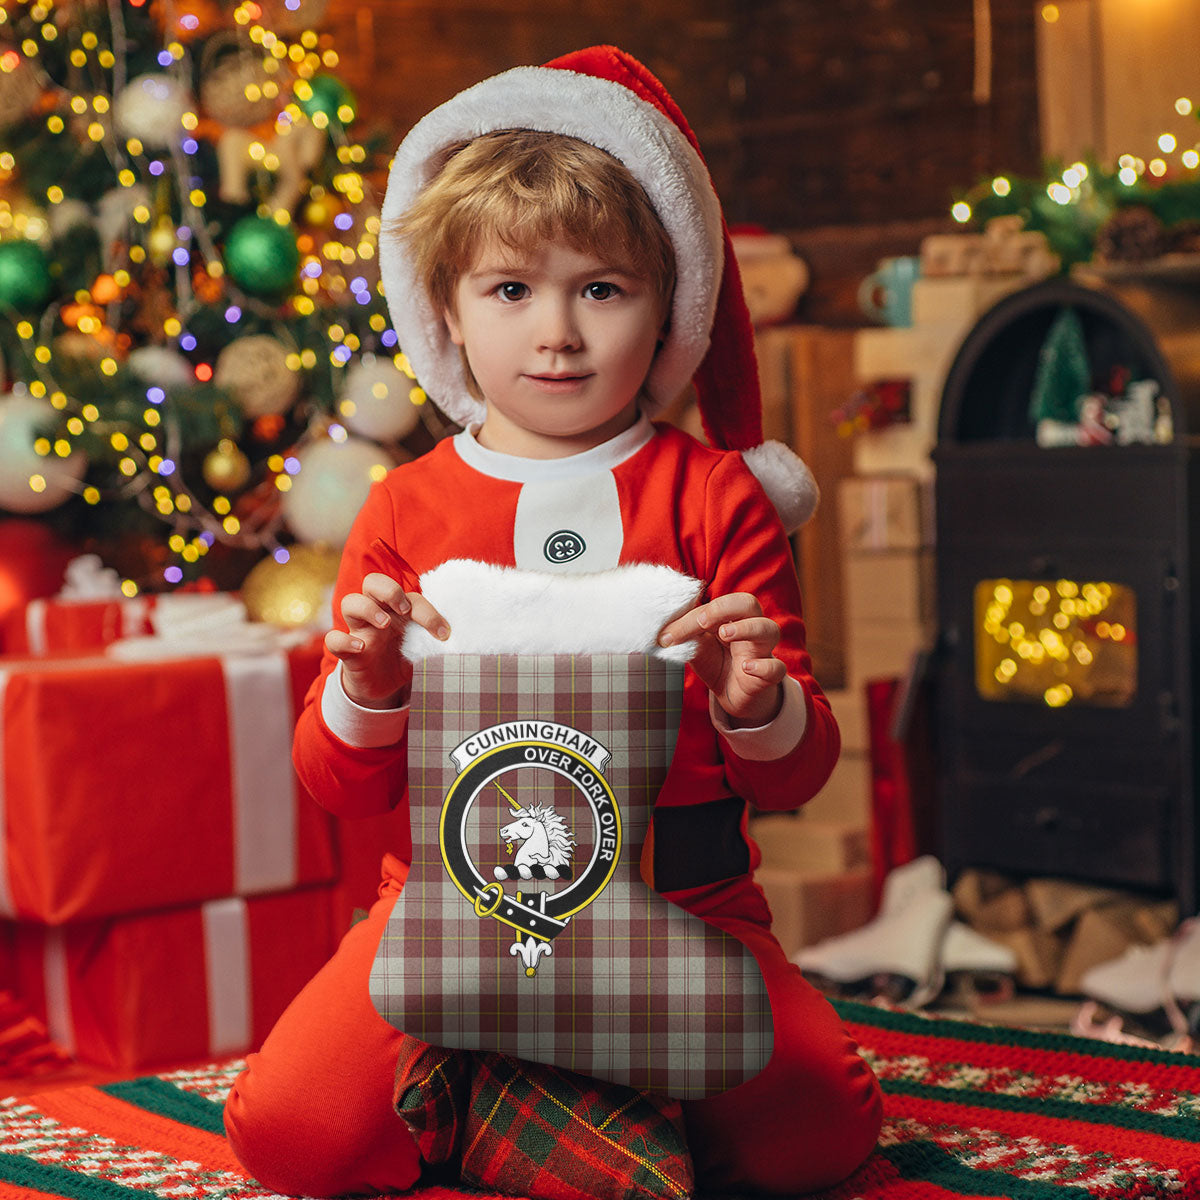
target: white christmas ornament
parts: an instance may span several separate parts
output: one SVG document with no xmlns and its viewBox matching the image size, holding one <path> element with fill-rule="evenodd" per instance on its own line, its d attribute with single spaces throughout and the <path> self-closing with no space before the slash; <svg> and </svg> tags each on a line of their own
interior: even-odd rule
<svg viewBox="0 0 1200 1200">
<path fill-rule="evenodd" d="M 252 419 L 286 412 L 298 396 L 301 385 L 300 374 L 289 367 L 287 349 L 271 335 L 259 334 L 241 337 L 228 344 L 218 355 L 214 376 L 214 384 L 229 391 L 245 414 Z"/>
<path fill-rule="evenodd" d="M 91 208 L 86 202 L 76 199 L 68 198 L 50 207 L 47 214 L 48 227 L 51 237 L 55 239 L 61 238 L 77 226 L 92 226 L 93 216 Z"/>
<path fill-rule="evenodd" d="M 352 432 L 371 439 L 385 442 L 403 439 L 415 429 L 420 419 L 420 410 L 409 398 L 415 383 L 397 367 L 390 357 L 366 354 L 348 369 L 338 411 L 341 420 Z"/>
<path fill-rule="evenodd" d="M 372 483 L 395 464 L 383 448 L 365 440 L 351 437 L 341 442 L 328 439 L 315 442 L 299 452 L 300 471 L 293 478 L 292 487 L 283 495 L 282 510 L 285 521 L 299 540 L 307 544 L 324 543 L 338 548 L 345 543 L 356 515 L 366 499 Z"/>
<path fill-rule="evenodd" d="M 114 98 L 113 109 L 115 127 L 123 137 L 140 139 L 145 146 L 159 149 L 172 146 L 182 138 L 182 117 L 194 104 L 186 88 L 177 80 L 165 74 L 152 73 L 136 77 Z"/>
<path fill-rule="evenodd" d="M 0 398 L 0 509 L 20 513 L 41 513 L 57 507 L 73 493 L 86 468 L 86 457 L 78 451 L 64 459 L 53 454 L 43 457 L 35 451 L 35 442 L 54 421 L 55 411 L 48 401 L 32 397 L 22 388 Z"/>
<path fill-rule="evenodd" d="M 180 388 L 192 385 L 195 381 L 194 371 L 189 361 L 179 352 L 168 347 L 144 346 L 134 350 L 128 355 L 127 364 L 131 371 L 144 383 L 165 388 Z"/>
</svg>

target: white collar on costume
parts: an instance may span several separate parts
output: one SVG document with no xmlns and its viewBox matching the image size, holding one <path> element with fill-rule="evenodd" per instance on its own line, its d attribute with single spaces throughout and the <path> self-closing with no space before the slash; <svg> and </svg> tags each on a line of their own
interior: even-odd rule
<svg viewBox="0 0 1200 1200">
<path fill-rule="evenodd" d="M 481 473 L 505 481 L 521 483 L 540 482 L 582 477 L 612 470 L 632 456 L 651 440 L 655 432 L 653 425 L 644 413 L 640 413 L 637 421 L 629 428 L 606 442 L 585 451 L 562 458 L 548 459 L 534 459 L 515 456 L 484 448 L 477 440 L 478 425 L 470 425 L 453 438 L 454 448 L 465 463 Z"/>
</svg>

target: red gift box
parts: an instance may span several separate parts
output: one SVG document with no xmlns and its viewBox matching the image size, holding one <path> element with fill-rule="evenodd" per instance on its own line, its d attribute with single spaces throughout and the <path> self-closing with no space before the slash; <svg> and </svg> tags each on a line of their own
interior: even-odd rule
<svg viewBox="0 0 1200 1200">
<path fill-rule="evenodd" d="M 6 652 L 34 654 L 65 652 L 77 653 L 98 650 L 120 639 L 153 633 L 152 616 L 155 600 L 154 596 L 140 596 L 128 599 L 88 600 L 71 601 L 54 598 L 32 600 L 9 621 Z"/>
<path fill-rule="evenodd" d="M 18 990 L 29 1010 L 45 1021 L 53 1040 L 82 1060 L 123 1071 L 242 1053 L 259 1045 L 292 998 L 327 961 L 334 948 L 329 889 L 322 887 L 248 899 L 221 899 L 198 906 L 49 928 L 24 922 L 15 925 L 15 953 Z"/>
<path fill-rule="evenodd" d="M 290 756 L 293 722 L 319 663 L 319 642 L 287 652 L 149 662 L 119 662 L 104 658 L 0 659 L 0 915 L 52 924 L 201 902 L 225 896 L 273 893 L 336 878 L 337 860 L 331 819 L 296 781 Z"/>
</svg>

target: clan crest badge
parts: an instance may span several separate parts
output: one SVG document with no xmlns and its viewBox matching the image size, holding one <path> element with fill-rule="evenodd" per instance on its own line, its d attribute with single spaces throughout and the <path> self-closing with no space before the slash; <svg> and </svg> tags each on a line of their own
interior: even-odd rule
<svg viewBox="0 0 1200 1200">
<path fill-rule="evenodd" d="M 512 928 L 516 936 L 509 953 L 520 958 L 528 977 L 534 976 L 541 956 L 553 953 L 553 939 L 607 888 L 619 863 L 622 844 L 621 808 L 604 773 L 613 756 L 602 743 L 573 727 L 552 721 L 511 721 L 487 727 L 465 739 L 449 753 L 458 772 L 446 796 L 441 812 L 439 843 L 446 872 L 478 918 L 494 920 Z M 510 819 L 497 829 L 497 842 L 512 859 L 511 864 L 499 862 L 490 869 L 472 853 L 468 831 L 473 813 L 483 794 L 494 791 L 510 807 Z M 554 798 L 566 792 L 577 799 L 571 810 L 590 818 L 587 858 L 577 866 L 575 856 L 581 845 L 556 801 L 522 802 L 513 793 L 543 795 L 548 786 Z M 529 881 L 557 881 L 566 885 L 553 891 L 522 888 Z"/>
</svg>

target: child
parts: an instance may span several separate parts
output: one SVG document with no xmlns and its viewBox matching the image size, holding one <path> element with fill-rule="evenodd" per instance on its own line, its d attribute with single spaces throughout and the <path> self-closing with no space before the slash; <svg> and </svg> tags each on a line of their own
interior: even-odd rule
<svg viewBox="0 0 1200 1200">
<path fill-rule="evenodd" d="M 703 585 L 703 601 L 661 628 L 660 645 L 695 642 L 676 754 L 675 821 L 655 825 L 654 888 L 669 900 L 734 935 L 755 954 L 767 985 L 774 1026 L 774 1056 L 757 1077 L 727 1092 L 683 1103 L 690 1148 L 701 1187 L 794 1193 L 832 1184 L 850 1173 L 874 1147 L 881 1111 L 877 1084 L 829 1005 L 798 974 L 769 933 L 770 913 L 750 873 L 758 858 L 746 835 L 746 801 L 761 809 L 794 809 L 821 788 L 838 754 L 837 727 L 810 670 L 791 555 L 783 525 L 741 456 L 804 483 L 802 466 L 764 451 L 749 323 L 718 205 L 692 135 L 662 85 L 629 56 L 603 46 L 489 79 L 434 111 L 409 134 L 396 157 L 384 211 L 383 276 L 397 331 L 422 384 L 466 430 L 378 484 L 362 510 L 344 551 L 325 663 L 297 726 L 295 758 L 302 779 L 323 804 L 343 816 L 367 815 L 406 802 L 405 699 L 412 672 L 398 648 L 409 624 L 453 645 L 446 619 L 372 542 L 397 546 L 419 576 L 451 560 L 471 560 L 492 570 L 591 573 L 655 563 Z M 393 1110 L 394 1071 L 405 1036 L 375 1014 L 366 985 L 379 938 L 404 881 L 410 845 L 385 857 L 379 901 L 287 1011 L 233 1089 L 226 1108 L 228 1133 L 241 1162 L 269 1188 L 316 1196 L 406 1189 L 421 1174 L 421 1154 Z M 694 378 L 713 450 L 649 417 Z"/>
</svg>

